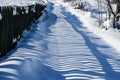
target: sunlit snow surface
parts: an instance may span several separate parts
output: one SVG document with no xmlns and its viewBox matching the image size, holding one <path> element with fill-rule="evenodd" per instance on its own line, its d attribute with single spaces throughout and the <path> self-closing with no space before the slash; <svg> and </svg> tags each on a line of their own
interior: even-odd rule
<svg viewBox="0 0 120 80">
<path fill-rule="evenodd" d="M 33 27 L 28 34 L 24 36 L 22 40 L 19 44 L 15 50 L 11 51 L 8 55 L 1 59 L 0 66 L 0 80 L 120 80 L 120 55 L 115 49 L 111 47 L 106 43 L 99 37 L 95 35 L 91 32 L 85 27 L 82 25 L 87 24 L 78 19 L 75 15 L 71 14 L 65 7 L 58 3 L 54 4 L 54 2 L 50 2 L 43 15 L 33 26 Z"/>
<path fill-rule="evenodd" d="M 48 0 L 0 0 L 0 6 L 17 6 L 15 5 L 20 6 L 26 6 L 31 5 L 37 3 L 45 4 L 44 3 Z M 43 3 L 43 1 L 44 1 L 44 2 Z"/>
</svg>

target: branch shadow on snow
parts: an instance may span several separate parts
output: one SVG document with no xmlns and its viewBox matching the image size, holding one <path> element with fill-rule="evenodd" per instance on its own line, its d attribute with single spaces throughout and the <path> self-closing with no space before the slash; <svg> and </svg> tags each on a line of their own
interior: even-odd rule
<svg viewBox="0 0 120 80">
<path fill-rule="evenodd" d="M 69 12 L 66 11 L 64 7 L 62 7 L 63 12 L 60 12 L 65 16 L 67 17 L 65 19 L 72 25 L 74 30 L 82 36 L 85 41 L 86 46 L 87 45 L 91 52 L 96 58 L 102 67 L 103 72 L 105 72 L 105 74 L 97 73 L 93 71 L 94 72 L 88 71 L 79 71 L 78 69 L 79 72 L 88 74 L 98 76 L 104 77 L 106 80 L 110 80 L 108 79 L 113 80 L 119 80 L 120 78 L 120 72 L 118 72 L 114 71 L 110 64 L 109 63 L 107 59 L 109 59 L 109 57 L 103 53 L 98 50 L 98 47 L 102 47 L 106 49 L 109 47 L 105 46 L 101 46 L 96 43 L 93 43 L 90 39 L 91 37 L 87 34 L 88 33 L 83 30 L 86 28 L 82 27 L 82 22 L 80 22 L 80 21 L 77 17 L 73 15 Z"/>
</svg>

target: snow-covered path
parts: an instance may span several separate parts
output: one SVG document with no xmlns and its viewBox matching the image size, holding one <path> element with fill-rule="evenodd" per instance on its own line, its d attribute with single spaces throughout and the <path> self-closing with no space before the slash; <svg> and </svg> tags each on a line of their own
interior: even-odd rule
<svg viewBox="0 0 120 80">
<path fill-rule="evenodd" d="M 120 56 L 118 52 L 107 44 L 101 39 L 97 36 L 95 35 L 86 28 L 81 25 L 86 24 L 84 23 L 83 23 L 74 15 L 67 11 L 65 7 L 64 7 L 60 4 L 55 4 L 51 2 L 48 9 L 50 12 L 46 11 L 45 14 L 46 15 L 43 19 L 39 19 L 33 26 L 33 29 L 31 29 L 30 33 L 25 36 L 25 39 L 23 39 L 16 49 L 10 52 L 11 55 L 2 59 L 1 58 L 0 67 L 0 80 L 120 80 Z"/>
</svg>

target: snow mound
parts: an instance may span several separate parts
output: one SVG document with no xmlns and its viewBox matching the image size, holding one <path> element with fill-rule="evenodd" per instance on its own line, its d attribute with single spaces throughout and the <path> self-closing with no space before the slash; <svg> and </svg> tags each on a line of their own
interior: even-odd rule
<svg viewBox="0 0 120 80">
<path fill-rule="evenodd" d="M 38 3 L 43 4 L 47 3 L 47 1 L 45 0 L 0 0 L 0 6 L 14 6 L 12 5 L 23 6 L 30 5 Z"/>
<path fill-rule="evenodd" d="M 111 20 L 106 20 L 108 21 L 104 21 L 104 23 L 99 27 L 106 30 L 114 29 L 112 27 L 112 26 L 111 22 L 112 24 Z"/>
</svg>

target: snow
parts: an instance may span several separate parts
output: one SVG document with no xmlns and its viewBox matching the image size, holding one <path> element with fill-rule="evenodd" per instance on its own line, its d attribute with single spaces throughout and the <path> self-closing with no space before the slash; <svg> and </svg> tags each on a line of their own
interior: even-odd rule
<svg viewBox="0 0 120 80">
<path fill-rule="evenodd" d="M 116 12 L 117 8 L 117 6 L 118 5 L 114 4 L 113 3 L 112 8 L 114 11 L 112 12 Z"/>
<path fill-rule="evenodd" d="M 13 38 L 13 43 L 14 43 L 18 40 L 16 38 Z"/>
<path fill-rule="evenodd" d="M 101 37 L 104 41 L 113 47 L 115 48 L 113 49 L 116 49 L 119 53 L 120 51 L 119 46 L 120 48 L 119 40 L 120 42 L 120 36 L 119 38 L 120 34 L 119 30 L 115 30 L 111 27 L 112 25 L 110 20 L 104 22 L 102 27 L 104 26 L 103 30 L 102 30 L 99 28 L 97 27 L 99 26 L 98 22 L 96 18 L 94 18 L 93 12 L 85 12 L 87 13 L 80 11 L 75 10 L 77 11 L 73 10 L 75 9 L 68 8 L 70 12 L 80 18 L 80 21 L 81 19 L 84 23 L 88 23 L 87 24 L 83 24 L 84 27 L 86 27 L 92 32 L 96 35 Z M 95 4 L 96 6 L 96 1 L 92 0 L 94 1 L 87 0 L 89 3 L 90 1 L 90 3 L 93 7 L 91 9 L 93 8 L 93 10 L 95 6 L 96 8 Z M 108 30 L 107 31 L 105 30 L 107 27 Z M 66 4 L 65 5 L 66 7 Z M 79 13 L 76 13 L 77 12 Z M 82 14 L 79 14 L 80 13 Z"/>
<path fill-rule="evenodd" d="M 10 5 L 15 6 L 13 5 L 20 6 L 24 6 L 36 4 L 36 3 L 45 4 L 47 3 L 47 0 L 42 0 L 44 1 L 40 0 L 0 0 L 0 6 L 12 6 Z"/>
<path fill-rule="evenodd" d="M 7 68 L 0 68 L 0 72 L 4 72 L 13 74 L 18 75 L 18 72 L 16 70 Z"/>
<path fill-rule="evenodd" d="M 0 20 L 2 20 L 2 14 L 0 12 Z"/>
<path fill-rule="evenodd" d="M 25 12 L 27 15 L 29 7 L 24 7 L 26 11 Z"/>
<path fill-rule="evenodd" d="M 0 66 L 12 64 L 13 65 L 18 65 L 16 64 L 20 65 L 21 63 L 18 61 L 6 61 L 8 62 L 1 63 Z"/>
<path fill-rule="evenodd" d="M 17 10 L 16 12 L 17 7 L 15 5 L 13 8 L 13 15 L 17 15 Z"/>
<path fill-rule="evenodd" d="M 102 30 L 96 27 L 98 25 L 96 20 L 90 12 L 85 12 L 80 10 L 76 10 L 72 9 L 66 2 L 65 4 L 59 1 L 49 1 L 48 5 L 45 10 L 43 15 L 32 26 L 31 30 L 27 34 L 23 36 L 23 38 L 19 43 L 15 49 L 11 51 L 4 57 L 0 59 L 0 80 L 119 80 L 120 78 L 120 55 L 116 47 L 111 44 L 116 44 L 112 42 L 115 38 L 117 40 L 113 41 L 117 43 L 118 36 L 119 38 L 119 33 L 111 33 L 104 30 Z"/>
<path fill-rule="evenodd" d="M 109 29 L 109 31 L 111 27 L 112 29 L 112 25 L 111 22 L 112 24 L 111 20 L 106 20 L 108 21 L 104 21 L 103 26 L 102 24 L 103 29 Z"/>
</svg>

